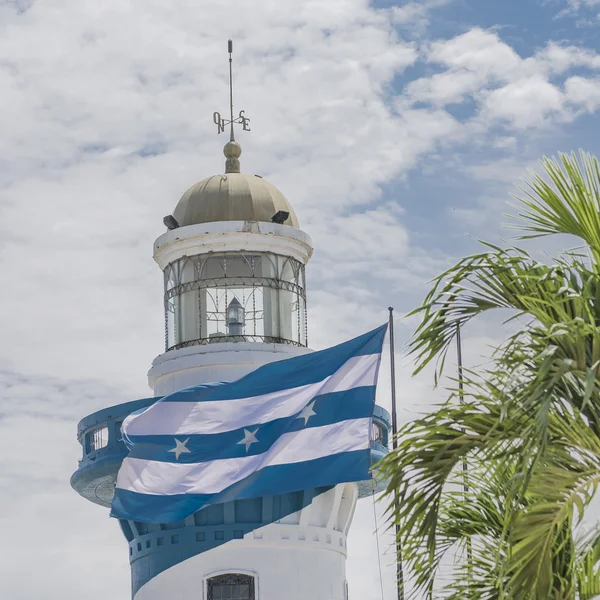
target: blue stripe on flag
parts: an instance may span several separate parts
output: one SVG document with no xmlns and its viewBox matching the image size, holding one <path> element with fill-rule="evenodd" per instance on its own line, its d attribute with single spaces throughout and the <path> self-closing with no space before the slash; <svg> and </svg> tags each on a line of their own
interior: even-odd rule
<svg viewBox="0 0 600 600">
<path fill-rule="evenodd" d="M 218 434 L 190 435 L 176 436 L 182 442 L 187 439 L 185 446 L 189 452 L 179 454 L 179 458 L 171 451 L 175 446 L 175 437 L 171 435 L 130 436 L 129 441 L 134 444 L 128 456 L 159 461 L 181 463 L 194 463 L 260 454 L 268 450 L 282 434 L 325 425 L 345 420 L 371 417 L 376 389 L 374 385 L 314 397 L 313 415 L 306 420 L 297 414 L 291 417 L 278 419 L 262 424 L 249 424 L 242 428 Z M 252 444 L 247 451 L 245 445 L 239 443 L 245 436 L 244 429 L 251 431 L 260 430 L 256 435 L 258 442 Z"/>
<path fill-rule="evenodd" d="M 271 466 L 263 469 L 217 494 L 203 494 L 157 495 L 137 493 L 117 488 L 113 499 L 111 516 L 124 519 L 150 523 L 170 523 L 182 521 L 186 517 L 207 505 L 226 502 L 233 500 L 288 493 L 308 488 L 332 485 L 340 483 L 365 480 L 370 478 L 370 449 L 351 451 L 299 463 Z"/>
</svg>

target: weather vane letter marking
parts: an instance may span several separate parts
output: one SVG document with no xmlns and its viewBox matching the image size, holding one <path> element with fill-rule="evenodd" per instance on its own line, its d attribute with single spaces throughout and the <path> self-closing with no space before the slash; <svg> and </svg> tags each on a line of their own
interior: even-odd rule
<svg viewBox="0 0 600 600">
<path fill-rule="evenodd" d="M 241 110 L 238 117 L 235 122 L 238 122 L 242 124 L 242 129 L 245 131 L 250 131 L 249 122 L 250 124 L 250 119 L 244 116 L 245 111 Z"/>
<path fill-rule="evenodd" d="M 213 120 L 216 125 L 217 125 L 218 131 L 219 134 L 225 131 L 225 127 L 227 123 L 225 120 L 223 120 L 219 112 L 214 112 L 213 116 Z"/>
<path fill-rule="evenodd" d="M 241 110 L 235 119 L 233 115 L 233 93 L 232 70 L 232 41 L 228 39 L 229 65 L 230 93 L 230 119 L 223 119 L 219 112 L 213 112 L 213 122 L 217 125 L 218 133 L 219 134 L 225 131 L 226 126 L 230 126 L 231 140 L 234 141 L 234 132 L 233 128 L 234 124 L 241 124 L 244 131 L 250 131 L 249 122 L 250 124 L 250 119 L 245 116 L 245 111 Z"/>
</svg>

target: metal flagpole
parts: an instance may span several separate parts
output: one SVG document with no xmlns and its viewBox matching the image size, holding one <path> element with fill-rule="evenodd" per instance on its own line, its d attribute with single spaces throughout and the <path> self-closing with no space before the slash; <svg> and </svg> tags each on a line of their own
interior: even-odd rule
<svg viewBox="0 0 600 600">
<path fill-rule="evenodd" d="M 461 333 L 460 326 L 457 322 L 457 330 L 456 334 L 457 346 L 458 383 L 459 395 L 459 400 L 460 404 L 464 404 L 464 384 L 463 371 L 462 350 Z M 463 490 L 465 499 L 469 490 L 468 483 L 468 474 L 467 476 L 468 468 L 466 458 L 463 458 L 462 468 L 463 472 Z M 472 550 L 470 538 L 467 542 L 467 559 L 470 561 L 472 557 Z"/>
<path fill-rule="evenodd" d="M 394 334 L 393 307 L 389 307 L 389 327 L 390 353 L 391 379 L 392 415 L 392 446 L 393 450 L 397 450 L 397 417 L 396 402 L 395 369 Z M 395 538 L 396 552 L 397 568 L 396 572 L 397 576 L 397 586 L 398 600 L 404 600 L 404 581 L 402 560 L 401 543 L 399 538 L 400 528 L 399 524 L 395 524 Z M 397 514 L 399 505 L 397 493 L 395 491 L 394 504 Z"/>
</svg>

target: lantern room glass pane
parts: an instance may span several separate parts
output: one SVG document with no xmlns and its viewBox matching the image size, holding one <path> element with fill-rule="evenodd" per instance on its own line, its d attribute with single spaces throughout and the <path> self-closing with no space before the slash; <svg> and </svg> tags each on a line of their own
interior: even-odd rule
<svg viewBox="0 0 600 600">
<path fill-rule="evenodd" d="M 259 257 L 256 262 L 256 272 L 258 276 L 274 279 L 279 279 L 278 262 L 278 255 L 266 254 Z"/>
<path fill-rule="evenodd" d="M 292 316 L 293 308 L 296 298 L 296 294 L 288 290 L 283 289 L 278 290 L 279 294 L 278 307 L 279 337 L 290 340 L 293 340 L 293 333 Z"/>
<path fill-rule="evenodd" d="M 198 290 L 191 290 L 180 294 L 179 301 L 180 338 L 179 342 L 185 342 L 198 339 L 199 335 L 198 300 Z"/>
<path fill-rule="evenodd" d="M 296 282 L 296 272 L 294 268 L 294 263 L 297 263 L 293 259 L 289 258 L 279 257 L 282 263 L 280 277 L 283 280 L 289 282 Z"/>
<path fill-rule="evenodd" d="M 176 273 L 177 267 L 177 263 L 166 268 L 165 275 L 165 287 L 167 291 L 175 287 L 178 283 Z"/>
<path fill-rule="evenodd" d="M 178 333 L 179 327 L 179 313 L 178 309 L 179 301 L 179 296 L 174 296 L 167 301 L 166 308 L 167 341 L 167 348 L 172 347 L 179 343 Z"/>
<path fill-rule="evenodd" d="M 302 345 L 306 345 L 306 337 L 305 326 L 306 322 L 305 311 L 305 302 L 304 298 L 297 294 L 295 302 L 292 305 L 291 323 L 292 325 L 292 340 Z"/>
<path fill-rule="evenodd" d="M 180 274 L 179 283 L 187 283 L 192 282 L 196 280 L 196 273 L 195 264 L 192 259 L 187 258 L 180 261 Z"/>
</svg>

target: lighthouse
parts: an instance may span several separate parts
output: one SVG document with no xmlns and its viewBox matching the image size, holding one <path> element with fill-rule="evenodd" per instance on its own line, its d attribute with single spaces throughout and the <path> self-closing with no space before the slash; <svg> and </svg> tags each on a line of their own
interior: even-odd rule
<svg viewBox="0 0 600 600">
<path fill-rule="evenodd" d="M 77 433 L 83 455 L 71 480 L 72 487 L 86 499 L 106 508 L 111 505 L 118 468 L 128 452 L 121 436 L 121 424 L 129 415 L 180 389 L 199 384 L 236 380 L 263 365 L 311 352 L 308 343 L 306 268 L 313 252 L 310 236 L 302 230 L 294 208 L 283 193 L 261 176 L 241 173 L 242 148 L 234 137 L 234 125 L 249 131 L 249 120 L 243 111 L 233 117 L 230 41 L 230 119 L 212 115 L 219 132 L 229 131 L 229 140 L 224 147 L 224 172 L 201 180 L 188 189 L 164 221 L 166 229 L 154 243 L 153 255 L 164 279 L 165 350 L 155 358 L 147 376 L 153 397 L 126 402 L 99 411 L 80 420 Z M 148 523 L 118 519 L 126 543 L 131 569 L 131 591 L 133 600 L 344 600 L 347 596 L 346 560 L 348 535 L 357 501 L 379 490 L 376 480 L 295 491 L 280 495 L 243 499 L 204 507 L 179 523 Z M 371 447 L 372 463 L 387 452 L 389 414 L 375 405 Z M 244 443 L 253 444 L 250 431 Z M 184 445 L 173 450 L 185 452 Z"/>
</svg>

